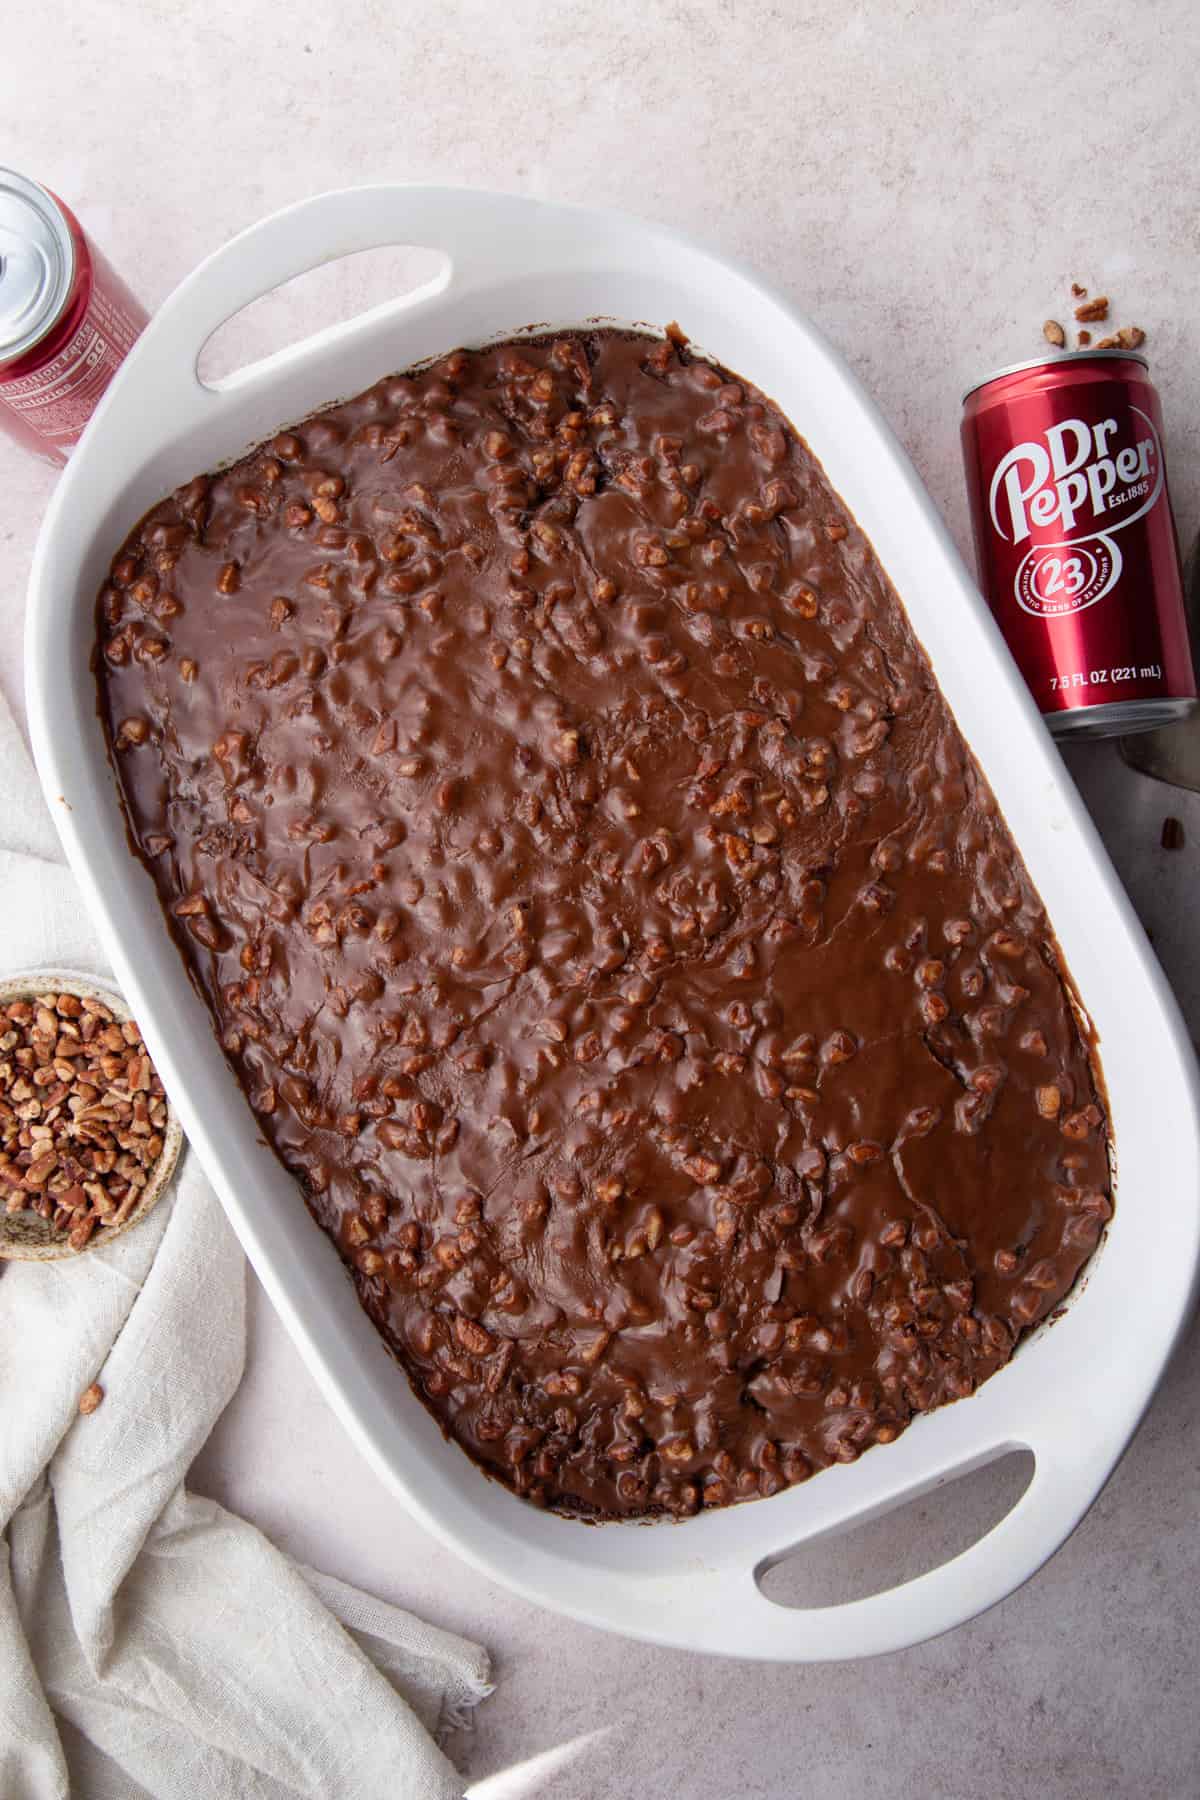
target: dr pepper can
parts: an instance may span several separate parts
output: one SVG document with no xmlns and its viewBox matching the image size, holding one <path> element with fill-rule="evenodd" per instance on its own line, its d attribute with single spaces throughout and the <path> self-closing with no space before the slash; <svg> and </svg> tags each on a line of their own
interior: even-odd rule
<svg viewBox="0 0 1200 1800">
<path fill-rule="evenodd" d="M 58 464 L 65 462 L 115 372 L 146 323 L 146 314 L 89 239 L 71 210 L 46 189 L 16 173 L 0 167 L 0 426 L 28 449 Z"/>
<path fill-rule="evenodd" d="M 1079 737 L 1127 735 L 1181 719 L 1197 710 L 1196 683 L 1186 626 L 1177 537 L 1168 493 L 1159 401 L 1142 357 L 1123 351 L 1103 350 L 1044 359 L 1002 370 L 966 394 L 962 434 L 980 582 L 1009 647 L 1052 732 Z"/>
</svg>

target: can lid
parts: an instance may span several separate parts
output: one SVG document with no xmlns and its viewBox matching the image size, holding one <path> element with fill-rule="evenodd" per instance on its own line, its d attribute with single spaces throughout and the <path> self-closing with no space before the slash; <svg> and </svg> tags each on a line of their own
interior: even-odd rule
<svg viewBox="0 0 1200 1800">
<path fill-rule="evenodd" d="M 992 382 L 1016 373 L 1042 368 L 1049 368 L 1086 362 L 1117 359 L 1133 361 L 1148 369 L 1148 358 L 1133 351 L 1122 349 L 1098 349 L 1094 350 L 1065 350 L 1000 367 L 972 385 L 962 396 L 963 404 L 973 394 Z"/>
<path fill-rule="evenodd" d="M 17 173 L 0 167 L 0 361 L 13 360 L 34 346 L 52 327 L 71 290 L 75 272 L 75 248 L 69 229 L 57 204 L 45 189 Z"/>
</svg>

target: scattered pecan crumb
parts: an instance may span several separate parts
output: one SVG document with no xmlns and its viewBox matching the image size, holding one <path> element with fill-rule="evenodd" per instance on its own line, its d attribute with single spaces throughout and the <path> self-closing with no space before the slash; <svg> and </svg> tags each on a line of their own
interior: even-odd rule
<svg viewBox="0 0 1200 1800">
<path fill-rule="evenodd" d="M 1161 843 L 1163 850 L 1176 851 L 1184 848 L 1185 836 L 1183 824 L 1177 817 L 1170 815 L 1164 818 L 1161 834 Z"/>
<path fill-rule="evenodd" d="M 1098 322 L 1107 318 L 1109 305 L 1107 296 L 1098 296 L 1075 308 L 1074 316 L 1077 321 L 1084 322 Z"/>
<path fill-rule="evenodd" d="M 1077 330 L 1075 337 L 1075 348 L 1080 351 L 1090 347 L 1102 350 L 1135 350 L 1145 342 L 1146 333 L 1141 327 L 1128 326 L 1104 336 L 1094 342 L 1092 332 L 1085 328 Z M 1074 320 L 1092 322 L 1109 318 L 1110 298 L 1105 295 L 1086 300 L 1087 290 L 1079 283 L 1071 282 L 1072 297 L 1084 299 L 1084 303 L 1074 307 Z M 1054 348 L 1063 348 L 1066 344 L 1066 332 L 1057 319 L 1044 320 L 1042 331 L 1044 339 Z"/>
<path fill-rule="evenodd" d="M 81 1415 L 89 1415 L 94 1413 L 104 1399 L 105 1389 L 97 1382 L 93 1382 L 79 1397 L 78 1410 Z"/>
</svg>

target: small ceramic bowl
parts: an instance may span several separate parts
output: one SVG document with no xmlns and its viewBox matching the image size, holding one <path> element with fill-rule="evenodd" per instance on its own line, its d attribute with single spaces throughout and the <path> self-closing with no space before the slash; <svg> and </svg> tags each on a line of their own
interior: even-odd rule
<svg viewBox="0 0 1200 1800">
<path fill-rule="evenodd" d="M 72 1249 L 67 1240 L 36 1212 L 26 1211 L 9 1214 L 0 1209 L 0 1259 L 44 1261 L 75 1258 L 110 1242 L 142 1221 L 168 1188 L 184 1140 L 180 1124 L 168 1098 L 163 1148 L 135 1207 L 118 1226 L 97 1228 L 81 1251 Z M 128 1021 L 133 1015 L 126 1001 L 110 987 L 90 977 L 51 968 L 20 972 L 0 980 L 0 1006 L 50 992 L 69 994 L 81 999 L 97 999 L 110 1008 L 116 1020 Z"/>
</svg>

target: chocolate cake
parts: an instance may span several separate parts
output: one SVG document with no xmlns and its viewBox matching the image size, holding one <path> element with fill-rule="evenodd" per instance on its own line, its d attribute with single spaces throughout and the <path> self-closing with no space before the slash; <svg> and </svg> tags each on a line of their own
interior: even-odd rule
<svg viewBox="0 0 1200 1800">
<path fill-rule="evenodd" d="M 149 512 L 116 557 L 98 603 L 100 699 L 134 842 L 260 1126 L 349 1268 L 363 1304 L 439 1425 L 486 1470 L 535 1503 L 596 1517 L 674 1514 L 769 1494 L 896 1437 L 917 1414 L 971 1394 L 1069 1290 L 1112 1210 L 1099 1071 L 1043 907 L 873 550 L 792 425 L 746 381 L 690 353 L 685 340 L 594 330 L 456 353 L 299 423 L 221 473 L 200 476 Z"/>
</svg>

